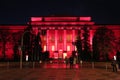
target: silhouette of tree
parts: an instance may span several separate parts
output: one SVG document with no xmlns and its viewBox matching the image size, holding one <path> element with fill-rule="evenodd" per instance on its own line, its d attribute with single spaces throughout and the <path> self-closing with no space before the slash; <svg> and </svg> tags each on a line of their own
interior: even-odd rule
<svg viewBox="0 0 120 80">
<path fill-rule="evenodd" d="M 115 43 L 115 39 L 114 32 L 110 29 L 106 28 L 108 27 L 102 26 L 104 27 L 99 27 L 96 31 L 93 38 L 93 58 L 96 60 L 100 60 L 101 57 L 103 61 L 104 60 L 107 60 L 109 55 L 112 53 L 114 53 L 115 47 L 116 49 Z"/>
<path fill-rule="evenodd" d="M 37 32 L 39 33 L 35 36 L 34 43 L 33 54 L 34 52 L 33 57 L 33 58 L 36 62 L 37 61 L 41 60 L 42 56 L 42 50 L 41 43 L 40 32 Z"/>
<path fill-rule="evenodd" d="M 10 33 L 9 29 L 2 29 L 2 28 L 1 26 L 0 32 L 2 44 L 3 45 L 2 52 L 2 60 L 6 60 L 6 52 L 5 54 L 6 49 L 6 45 L 7 41 L 11 40 L 9 39 L 10 37 L 9 38 Z"/>
<path fill-rule="evenodd" d="M 89 27 L 88 26 L 84 26 L 83 29 L 83 41 L 82 39 L 83 43 L 83 50 L 84 48 L 83 52 L 83 56 L 84 60 L 90 60 L 91 59 L 90 48 L 90 41 L 89 37 L 90 37 Z"/>
<path fill-rule="evenodd" d="M 20 45 L 22 34 L 24 32 L 20 31 L 18 32 L 12 33 L 12 38 L 13 42 L 12 40 L 13 44 L 14 48 L 13 46 L 13 53 L 14 51 L 13 56 L 14 61 L 19 61 L 20 57 L 19 52 L 18 54 L 19 49 L 18 49 Z"/>
<path fill-rule="evenodd" d="M 83 57 L 82 56 L 82 42 L 81 38 L 80 34 L 81 36 L 81 32 L 82 31 L 78 30 L 77 38 L 75 42 L 73 42 L 73 45 L 75 45 L 77 49 L 78 57 L 79 62 Z"/>
<path fill-rule="evenodd" d="M 25 60 L 26 56 L 27 54 L 29 59 L 27 60 L 31 60 L 32 56 L 31 53 L 32 55 L 32 41 L 33 43 L 32 39 L 33 35 L 32 34 L 32 27 L 29 25 L 24 31 L 22 35 L 24 36 L 22 36 L 23 38 L 23 43 L 22 47 L 23 55 L 23 60 Z"/>
<path fill-rule="evenodd" d="M 120 37 L 119 38 L 118 37 L 116 41 L 117 49 L 118 50 L 120 51 Z"/>
</svg>

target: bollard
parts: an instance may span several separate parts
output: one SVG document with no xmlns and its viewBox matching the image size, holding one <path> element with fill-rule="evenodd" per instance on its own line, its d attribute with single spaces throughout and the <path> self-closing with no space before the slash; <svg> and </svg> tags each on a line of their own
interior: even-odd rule
<svg viewBox="0 0 120 80">
<path fill-rule="evenodd" d="M 33 70 L 35 67 L 35 62 L 33 60 Z"/>
<path fill-rule="evenodd" d="M 82 69 L 82 65 L 83 61 L 81 59 L 80 61 L 81 67 Z"/>
<path fill-rule="evenodd" d="M 117 71 L 120 71 L 119 66 L 119 64 L 115 64 L 117 65 Z"/>
<path fill-rule="evenodd" d="M 92 62 L 92 69 L 94 69 L 94 62 Z"/>
</svg>

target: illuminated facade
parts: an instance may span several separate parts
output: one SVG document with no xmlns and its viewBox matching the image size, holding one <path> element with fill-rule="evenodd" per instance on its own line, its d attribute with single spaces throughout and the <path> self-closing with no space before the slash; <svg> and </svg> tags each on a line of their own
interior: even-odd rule
<svg viewBox="0 0 120 80">
<path fill-rule="evenodd" d="M 46 35 L 45 36 L 41 36 L 42 40 L 42 45 L 44 49 L 44 51 L 49 51 L 50 53 L 50 57 L 59 58 L 65 58 L 63 57 L 67 56 L 69 57 L 72 53 L 72 51 L 76 51 L 76 49 L 74 45 L 73 46 L 72 42 L 75 42 L 77 35 L 78 30 L 82 30 L 82 27 L 84 27 L 84 25 L 90 26 L 94 25 L 94 22 L 91 21 L 91 17 L 32 17 L 31 20 L 31 24 L 34 29 L 32 30 L 35 30 L 35 28 L 39 28 L 42 31 L 46 31 Z"/>
<path fill-rule="evenodd" d="M 92 41 L 94 34 L 94 33 L 98 27 L 104 26 L 108 28 L 113 30 L 117 39 L 120 38 L 120 25 L 97 25 L 92 21 L 91 17 L 31 17 L 30 23 L 29 21 L 27 25 L 1 25 L 0 28 L 8 31 L 8 35 L 10 33 L 12 33 L 12 35 L 7 37 L 10 39 L 10 40 L 6 41 L 6 45 L 7 50 L 5 50 L 8 58 L 12 58 L 12 54 L 15 52 L 13 50 L 14 46 L 13 44 L 14 40 L 18 40 L 11 36 L 16 36 L 18 36 L 15 38 L 21 38 L 20 36 L 24 35 L 22 34 L 24 33 L 19 34 L 18 32 L 24 32 L 24 30 L 28 25 L 32 26 L 33 34 L 37 34 L 39 32 L 42 34 L 40 35 L 42 44 L 43 52 L 48 51 L 50 52 L 50 58 L 64 58 L 66 56 L 71 56 L 72 52 L 77 50 L 76 49 L 76 48 L 72 43 L 76 41 L 78 35 L 78 31 L 81 31 L 81 33 L 80 35 L 82 40 L 83 32 L 83 28 L 86 27 L 89 31 L 89 37 L 90 49 L 92 52 Z M 2 33 L 0 36 L 1 37 L 0 52 L 0 57 L 4 56 L 3 55 L 2 52 L 3 54 L 2 35 L 6 35 Z M 18 47 L 18 52 L 20 55 L 19 49 Z M 18 44 L 17 41 L 16 44 Z M 115 53 L 111 54 L 114 55 L 114 54 Z M 11 37 L 11 39 L 9 38 Z"/>
</svg>

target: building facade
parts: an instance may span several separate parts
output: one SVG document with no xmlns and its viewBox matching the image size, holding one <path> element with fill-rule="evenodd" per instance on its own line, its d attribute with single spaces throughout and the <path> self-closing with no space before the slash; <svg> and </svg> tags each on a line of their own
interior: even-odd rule
<svg viewBox="0 0 120 80">
<path fill-rule="evenodd" d="M 31 23 L 30 23 L 34 29 L 32 30 L 39 30 L 43 31 L 41 33 L 45 32 L 45 35 L 41 36 L 42 42 L 43 51 L 49 51 L 50 53 L 50 57 L 59 58 L 65 58 L 65 56 L 71 56 L 72 52 L 75 51 L 76 51 L 76 47 L 71 43 L 75 42 L 76 39 L 78 35 L 77 34 L 79 30 L 83 30 L 82 29 L 85 25 L 90 27 L 87 27 L 90 29 L 93 24 L 94 26 L 94 22 L 91 21 L 91 17 L 32 17 L 31 19 Z M 36 31 L 34 32 L 39 32 L 37 31 Z M 90 40 L 92 43 L 91 39 Z"/>
<path fill-rule="evenodd" d="M 32 32 L 35 36 L 36 35 L 40 32 L 41 44 L 43 50 L 42 51 L 44 52 L 49 51 L 50 55 L 48 56 L 51 58 L 65 58 L 65 56 L 71 57 L 73 51 L 75 51 L 77 54 L 77 49 L 75 45 L 72 44 L 77 40 L 78 35 L 79 37 L 80 35 L 81 41 L 84 37 L 84 31 L 85 27 L 88 31 L 88 35 L 89 33 L 88 39 L 90 47 L 90 51 L 92 51 L 92 44 L 95 31 L 100 27 L 105 27 L 112 30 L 114 32 L 116 39 L 116 40 L 120 39 L 120 25 L 98 25 L 93 22 L 91 18 L 92 17 L 31 17 L 31 20 L 25 25 L 2 25 L 0 26 L 1 32 L 1 36 L 0 34 L 1 39 L 0 50 L 0 57 L 3 57 L 4 50 L 6 50 L 5 55 L 7 55 L 7 58 L 12 58 L 14 53 L 14 45 L 17 44 L 18 44 L 18 50 L 17 50 L 20 56 L 20 50 L 19 46 L 21 45 L 21 41 L 19 44 L 18 40 L 20 39 L 21 40 L 23 36 L 24 32 L 25 29 L 29 26 L 33 27 L 32 28 Z M 5 43 L 4 47 L 6 48 L 4 49 L 3 50 L 3 44 Z M 116 53 L 111 53 L 112 56 L 116 55 L 114 54 Z M 8 37 L 6 38 L 2 37 L 4 36 Z M 6 34 L 3 32 L 6 31 Z M 78 33 L 78 32 L 80 32 L 79 36 Z M 16 42 L 13 41 L 17 40 L 16 41 Z M 81 49 L 84 50 L 84 48 Z M 9 33 L 9 37 L 8 35 Z M 83 44 L 82 46 L 84 46 Z M 5 40 L 7 41 L 4 41 Z"/>
</svg>

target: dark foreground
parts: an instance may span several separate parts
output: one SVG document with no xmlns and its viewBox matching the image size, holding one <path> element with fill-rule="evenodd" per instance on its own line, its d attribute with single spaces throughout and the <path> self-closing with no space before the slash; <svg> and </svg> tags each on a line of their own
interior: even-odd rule
<svg viewBox="0 0 120 80">
<path fill-rule="evenodd" d="M 53 68 L 49 69 L 27 69 L 29 68 L 25 69 L 25 68 L 23 69 L 17 69 L 1 70 L 0 73 L 0 80 L 120 80 L 120 72 L 115 73 L 113 72 L 100 69 L 84 69 L 86 68 L 80 69 L 51 69 Z"/>
<path fill-rule="evenodd" d="M 20 70 L 19 66 L 12 66 L 11 63 L 7 65 L 11 65 L 8 67 L 1 67 L 0 70 L 0 80 L 120 80 L 120 71 L 116 72 L 112 72 L 112 69 L 109 64 L 107 71 L 105 65 L 105 63 L 96 63 L 95 67 L 93 68 L 92 68 L 90 63 L 86 63 L 81 66 L 75 65 L 77 66 L 71 69 L 70 70 L 69 65 L 67 69 L 66 66 L 66 65 L 62 63 L 60 64 L 56 63 L 52 64 L 41 64 L 38 68 L 37 66 L 39 65 L 36 65 L 33 67 L 27 64 L 21 69 Z"/>
</svg>

